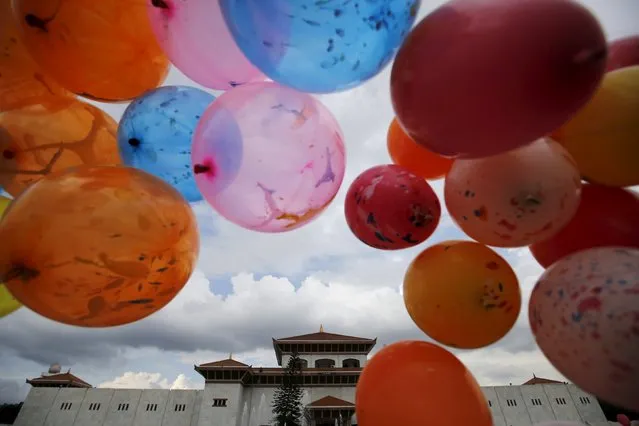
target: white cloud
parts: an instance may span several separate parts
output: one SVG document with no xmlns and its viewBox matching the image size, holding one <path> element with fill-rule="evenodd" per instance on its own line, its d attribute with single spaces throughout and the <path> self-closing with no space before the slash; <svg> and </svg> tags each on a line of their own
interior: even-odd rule
<svg viewBox="0 0 639 426">
<path fill-rule="evenodd" d="M 110 381 L 104 382 L 97 386 L 101 388 L 118 388 L 141 389 L 194 389 L 203 387 L 190 381 L 184 374 L 180 374 L 172 381 L 164 377 L 159 373 L 137 372 L 126 372 Z"/>
</svg>

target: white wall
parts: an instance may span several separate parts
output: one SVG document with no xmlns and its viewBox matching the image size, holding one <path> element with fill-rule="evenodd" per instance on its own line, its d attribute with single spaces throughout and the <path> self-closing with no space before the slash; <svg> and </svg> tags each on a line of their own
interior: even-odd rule
<svg viewBox="0 0 639 426">
<path fill-rule="evenodd" d="M 360 354 L 332 354 L 328 353 L 326 354 L 313 355 L 307 354 L 298 354 L 299 358 L 306 360 L 309 368 L 315 368 L 315 361 L 321 359 L 331 359 L 335 361 L 335 368 L 341 368 L 343 360 L 350 359 L 357 359 L 360 363 L 360 367 L 362 367 L 366 364 L 367 360 L 367 356 Z M 282 366 L 286 367 L 291 356 L 292 355 L 282 355 Z"/>
<path fill-rule="evenodd" d="M 74 426 L 103 426 L 114 392 L 114 389 L 104 389 L 92 388 L 86 390 L 83 401 L 75 421 Z"/>
<path fill-rule="evenodd" d="M 493 426 L 505 426 L 506 424 L 500 405 L 499 400 L 495 391 L 493 387 L 483 387 L 481 389 L 483 393 L 490 410 L 493 420 Z"/>
<path fill-rule="evenodd" d="M 242 385 L 239 383 L 207 383 L 203 391 L 201 402 L 198 426 L 236 426 L 242 409 Z M 213 399 L 227 399 L 227 406 L 223 407 L 213 406 Z"/>
<path fill-rule="evenodd" d="M 132 426 L 140 397 L 143 390 L 119 389 L 115 390 L 106 416 L 104 426 Z M 127 409 L 118 409 L 121 404 L 129 404 Z"/>
<path fill-rule="evenodd" d="M 68 426 L 73 425 L 83 402 L 87 389 L 85 388 L 61 388 L 58 392 L 45 422 L 45 426 Z"/>
<path fill-rule="evenodd" d="M 506 426 L 532 426 L 532 422 L 521 392 L 518 386 L 502 386 L 493 388 L 497 396 L 502 413 L 504 417 Z"/>
<path fill-rule="evenodd" d="M 135 413 L 133 426 L 161 426 L 167 404 L 167 402 L 169 395 L 169 390 L 148 389 L 142 391 Z"/>
<path fill-rule="evenodd" d="M 190 426 L 194 405 L 196 398 L 197 390 L 171 390 L 169 394 L 168 400 L 162 423 L 162 426 Z"/>
<path fill-rule="evenodd" d="M 607 421 L 603 412 L 595 396 L 589 394 L 574 385 L 567 385 L 567 388 L 572 398 L 574 404 L 584 423 L 585 421 L 593 425 L 598 424 L 606 424 Z"/>
<path fill-rule="evenodd" d="M 50 411 L 59 390 L 58 388 L 37 388 L 31 388 L 31 389 L 14 423 L 15 426 L 40 426 L 44 425 L 45 420 Z"/>
<path fill-rule="evenodd" d="M 548 398 L 544 390 L 543 385 L 529 385 L 520 387 L 523 399 L 527 407 L 527 409 L 533 424 L 554 420 L 556 419 Z M 540 401 L 542 405 L 538 405 Z"/>
<path fill-rule="evenodd" d="M 542 385 L 545 392 L 548 397 L 549 401 L 554 413 L 555 417 L 564 421 L 568 421 L 581 422 L 582 420 L 574 404 L 571 396 L 566 385 Z M 556 400 L 560 398 L 566 401 L 565 405 L 561 404 Z"/>
</svg>

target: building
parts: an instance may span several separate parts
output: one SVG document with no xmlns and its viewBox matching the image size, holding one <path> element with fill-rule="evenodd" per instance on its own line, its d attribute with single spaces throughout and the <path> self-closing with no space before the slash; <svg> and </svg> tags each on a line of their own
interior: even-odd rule
<svg viewBox="0 0 639 426">
<path fill-rule="evenodd" d="M 304 401 L 311 426 L 357 426 L 354 403 L 357 380 L 377 340 L 327 333 L 321 330 L 317 333 L 272 340 L 279 367 L 267 368 L 247 365 L 232 358 L 194 366 L 205 381 L 204 390 L 158 390 L 94 388 L 69 372 L 61 373 L 58 365 L 48 373 L 26 382 L 33 386 L 15 422 L 15 426 L 258 426 L 269 425 L 272 419 L 271 404 L 274 392 L 282 380 L 284 369 L 291 355 L 297 351 L 303 363 Z M 578 421 L 591 426 L 609 426 L 597 399 L 573 385 L 536 378 L 520 386 L 482 387 L 492 413 L 495 426 L 531 426 L 539 422 L 554 420 Z"/>
</svg>

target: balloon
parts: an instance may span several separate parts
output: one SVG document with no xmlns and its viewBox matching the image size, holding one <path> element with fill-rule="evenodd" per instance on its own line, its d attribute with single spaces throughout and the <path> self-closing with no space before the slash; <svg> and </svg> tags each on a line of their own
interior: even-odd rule
<svg viewBox="0 0 639 426">
<path fill-rule="evenodd" d="M 154 176 L 133 168 L 80 166 L 71 170 L 49 174 L 33 185 L 13 202 L 0 224 L 0 274 L 11 293 L 28 308 L 47 318 L 66 324 L 88 327 L 104 327 L 126 324 L 142 319 L 162 308 L 176 296 L 191 275 L 197 258 L 199 241 L 195 218 L 188 204 L 172 187 Z"/>
<path fill-rule="evenodd" d="M 627 67 L 639 65 L 639 35 L 636 35 L 612 41 L 609 45 L 608 52 L 608 61 L 607 70 L 608 72 Z"/>
<path fill-rule="evenodd" d="M 0 4 L 0 53 L 0 103 L 0 112 L 24 107 L 30 105 L 46 102 L 52 96 L 69 94 L 69 93 L 41 71 L 37 65 L 29 55 L 19 37 L 18 27 L 13 16 L 11 6 L 11 0 L 2 0 Z"/>
<path fill-rule="evenodd" d="M 4 317 L 15 311 L 22 306 L 11 294 L 7 289 L 5 285 L 0 283 L 0 318 Z M 0 219 L 12 201 L 11 199 L 1 196 L 0 197 Z"/>
<path fill-rule="evenodd" d="M 62 170 L 82 164 L 93 165 L 115 165 L 120 163 L 116 137 L 117 125 L 111 117 L 96 107 L 74 98 L 66 97 L 57 97 L 46 105 L 36 105 L 0 114 L 0 183 L 6 191 L 15 197 L 30 185 L 49 173 Z"/>
<path fill-rule="evenodd" d="M 429 184 L 423 179 L 413 174 L 406 169 L 395 165 L 383 165 L 370 168 L 358 176 L 351 185 L 346 196 L 345 205 L 345 213 L 347 224 L 356 237 L 369 246 L 380 249 L 393 250 L 408 248 L 421 243 L 433 234 L 439 222 L 441 211 L 439 200 Z"/>
<path fill-rule="evenodd" d="M 263 80 L 265 77 L 247 60 L 234 41 L 222 16 L 218 0 L 195 0 L 178 2 L 177 0 L 162 0 L 160 1 L 147 1 L 147 6 L 152 26 L 160 44 L 174 65 L 192 80 L 206 87 L 222 90 L 227 90 L 238 85 L 253 81 Z"/>
<path fill-rule="evenodd" d="M 578 252 L 563 258 L 551 266 L 542 274 L 531 295 L 529 310 L 530 323 L 538 345 L 548 359 L 565 377 L 584 390 L 612 404 L 634 411 L 639 410 L 639 369 L 636 364 L 639 359 L 639 319 L 637 309 L 639 305 L 639 250 L 630 248 L 602 247 Z"/>
<path fill-rule="evenodd" d="M 480 157 L 501 153 L 529 143 L 555 130 L 588 101 L 600 82 L 606 63 L 606 40 L 597 19 L 584 7 L 571 0 L 528 0 L 514 1 L 492 0 L 454 0 L 448 2 L 422 20 L 409 35 L 399 51 L 393 65 L 391 79 L 391 95 L 396 116 L 409 135 L 435 153 L 445 156 Z"/>
<path fill-rule="evenodd" d="M 67 89 L 82 96 L 106 102 L 130 100 L 161 84 L 168 72 L 169 63 L 154 36 L 146 13 L 145 0 L 109 1 L 79 0 L 13 0 L 15 16 L 20 25 L 24 42 L 30 53 L 43 70 Z"/>
<path fill-rule="evenodd" d="M 620 414 L 618 415 L 617 416 L 617 422 L 621 424 L 623 426 L 629 426 L 631 425 L 630 420 L 626 415 Z"/>
<path fill-rule="evenodd" d="M 452 218 L 468 236 L 484 244 L 499 247 L 523 247 L 550 237 L 570 221 L 578 208 L 581 185 L 579 174 L 572 159 L 559 144 L 549 139 L 541 139 L 531 144 L 496 156 L 477 159 L 461 159 L 455 161 L 445 180 L 445 201 Z"/>
<path fill-rule="evenodd" d="M 508 263 L 490 248 L 471 241 L 445 241 L 427 248 L 412 261 L 404 277 L 403 294 L 405 304 L 409 314 L 417 326 L 431 338 L 447 346 L 466 349 L 482 348 L 492 344 L 504 337 L 513 328 L 521 307 L 521 297 L 517 277 Z"/>
<path fill-rule="evenodd" d="M 622 69 L 606 74 L 601 86 L 590 102 L 569 121 L 553 134 L 553 138 L 562 144 L 575 159 L 582 175 L 587 181 L 612 186 L 630 186 L 639 184 L 639 122 L 637 111 L 639 111 L 639 65 Z"/>
<path fill-rule="evenodd" d="M 374 0 L 355 2 L 345 1 L 337 2 L 310 0 L 219 0 L 222 12 L 232 35 L 247 58 L 269 77 L 275 81 L 304 92 L 327 93 L 352 88 L 375 76 L 390 62 L 415 20 L 422 0 Z"/>
<path fill-rule="evenodd" d="M 391 123 L 387 136 L 387 145 L 388 151 L 393 163 L 406 168 L 413 173 L 426 179 L 437 179 L 443 177 L 451 169 L 453 159 L 446 158 L 433 153 L 414 141 L 404 132 L 396 118 Z"/>
<path fill-rule="evenodd" d="M 529 248 L 534 257 L 542 266 L 547 267 L 567 255 L 583 250 L 596 247 L 613 246 L 633 247 L 639 249 L 639 225 L 636 220 L 639 216 L 639 196 L 634 192 L 618 188 L 587 184 L 582 187 L 581 199 L 576 213 L 571 221 L 557 233 L 548 239 L 532 244 Z"/>
<path fill-rule="evenodd" d="M 200 201 L 202 197 L 197 187 L 191 171 L 191 146 L 194 131 L 199 120 L 208 106 L 215 100 L 214 96 L 196 88 L 181 86 L 167 86 L 150 91 L 129 105 L 125 111 L 118 128 L 119 151 L 125 164 L 142 169 L 173 185 L 189 202 Z"/>
<path fill-rule="evenodd" d="M 384 347 L 367 362 L 359 379 L 355 396 L 356 414 L 359 424 L 369 426 L 410 425 L 419 425 L 440 426 L 462 425 L 489 426 L 493 425 L 488 405 L 477 382 L 461 361 L 448 351 L 431 343 L 419 341 L 401 341 Z"/>
<path fill-rule="evenodd" d="M 262 232 L 283 232 L 299 228 L 317 217 L 330 203 L 335 196 L 343 180 L 345 169 L 345 153 L 341 130 L 328 109 L 311 96 L 270 82 L 245 84 L 223 94 L 206 110 L 196 130 L 192 154 L 196 182 L 203 196 L 221 216 L 244 228 Z"/>
</svg>

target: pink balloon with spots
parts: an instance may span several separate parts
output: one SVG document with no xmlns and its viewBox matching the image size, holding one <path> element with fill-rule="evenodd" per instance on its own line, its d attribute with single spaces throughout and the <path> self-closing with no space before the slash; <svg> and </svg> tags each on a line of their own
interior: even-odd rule
<svg viewBox="0 0 639 426">
<path fill-rule="evenodd" d="M 523 247 L 548 238 L 558 231 L 570 221 L 576 212 L 580 200 L 581 186 L 580 174 L 574 161 L 564 148 L 550 139 L 540 139 L 526 146 L 493 156 L 476 159 L 457 159 L 445 179 L 445 202 L 451 216 L 468 236 L 483 244 L 498 247 Z"/>
<path fill-rule="evenodd" d="M 582 251 L 559 260 L 543 273 L 532 293 L 529 306 L 529 320 L 538 345 L 551 363 L 567 378 L 584 390 L 614 405 L 633 411 L 639 410 L 639 250 L 630 248 L 605 247 Z"/>
<path fill-rule="evenodd" d="M 340 188 L 345 173 L 345 151 L 341 129 L 326 107 L 310 95 L 270 82 L 260 82 L 236 87 L 217 98 L 203 115 L 196 129 L 192 150 L 192 159 L 196 182 L 203 196 L 221 216 L 242 227 L 260 232 L 283 232 L 299 228 L 317 217 L 331 202 Z"/>
<path fill-rule="evenodd" d="M 237 46 L 228 29 L 220 9 L 219 0 L 148 0 L 147 4 L 148 12 L 155 35 L 166 54 L 174 65 L 189 78 L 203 86 L 214 89 L 225 90 L 244 83 L 265 80 L 265 76 L 249 62 Z"/>
</svg>

